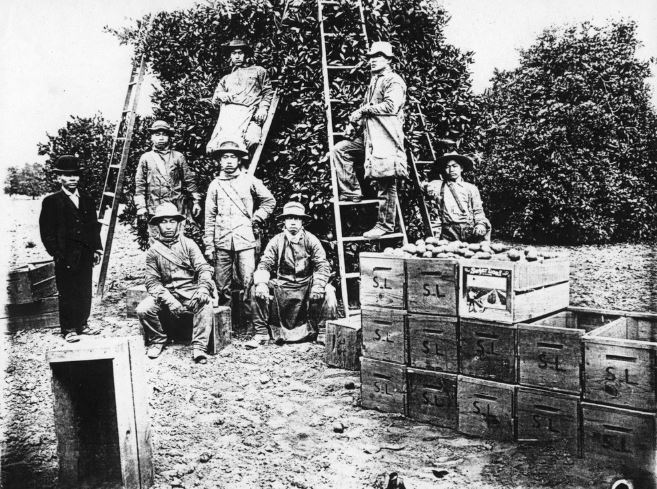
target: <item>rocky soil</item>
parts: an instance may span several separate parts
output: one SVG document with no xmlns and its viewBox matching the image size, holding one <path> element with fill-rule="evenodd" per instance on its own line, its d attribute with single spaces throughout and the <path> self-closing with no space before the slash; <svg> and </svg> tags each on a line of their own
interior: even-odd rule
<svg viewBox="0 0 657 489">
<path fill-rule="evenodd" d="M 617 472 L 548 447 L 495 442 L 466 437 L 455 432 L 360 407 L 359 373 L 326 367 L 322 360 L 323 347 L 312 343 L 248 350 L 239 338 L 204 366 L 192 364 L 189 346 L 176 344 L 166 349 L 160 358 L 146 363 L 156 488 L 386 488 L 387 473 L 399 472 L 408 489 L 469 487 L 474 488 L 570 488 L 605 487 Z M 20 489 L 57 487 L 57 443 L 54 427 L 49 367 L 45 360 L 45 352 L 66 345 L 54 330 L 28 330 L 3 337 L 2 369 L 4 373 L 0 417 L 2 424 L 2 487 Z M 594 307 L 657 311 L 655 250 L 650 246 L 616 245 L 555 248 L 551 250 L 569 253 L 572 265 L 572 304 Z M 93 307 L 92 322 L 103 328 L 102 337 L 139 336 L 138 322 L 125 314 L 125 289 L 140 282 L 141 255 L 126 227 L 118 227 L 107 296 Z M 11 265 L 46 257 L 38 236 L 37 219 L 40 201 L 3 198 L 4 257 Z"/>
</svg>

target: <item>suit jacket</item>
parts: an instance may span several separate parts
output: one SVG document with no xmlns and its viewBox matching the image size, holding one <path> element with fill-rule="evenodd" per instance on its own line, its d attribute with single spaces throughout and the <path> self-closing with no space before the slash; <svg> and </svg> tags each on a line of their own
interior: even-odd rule
<svg viewBox="0 0 657 489">
<path fill-rule="evenodd" d="M 70 269 L 77 268 L 83 251 L 91 252 L 102 249 L 100 233 L 100 224 L 97 219 L 95 205 L 91 197 L 79 191 L 79 208 L 77 208 L 66 194 L 61 190 L 44 198 L 39 221 L 41 239 L 48 253 L 55 258 L 56 264 L 61 264 Z"/>
</svg>

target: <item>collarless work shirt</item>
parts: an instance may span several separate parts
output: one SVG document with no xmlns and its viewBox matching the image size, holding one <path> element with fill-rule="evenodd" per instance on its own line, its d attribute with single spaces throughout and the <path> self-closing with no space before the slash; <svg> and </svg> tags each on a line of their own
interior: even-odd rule
<svg viewBox="0 0 657 489">
<path fill-rule="evenodd" d="M 487 221 L 479 191 L 477 187 L 460 178 L 457 180 L 449 183 L 454 191 L 451 191 L 443 180 L 437 180 L 431 181 L 428 185 L 428 189 L 432 198 L 436 200 L 440 213 L 440 219 L 443 224 L 471 224 L 486 223 Z M 460 209 L 456 199 L 457 199 L 464 211 Z"/>
<path fill-rule="evenodd" d="M 216 103 L 216 97 L 218 93 L 225 92 L 229 94 L 229 98 L 228 103 L 250 106 L 256 105 L 263 110 L 268 110 L 273 96 L 273 89 L 267 71 L 262 67 L 253 65 L 234 69 L 230 74 L 221 78 L 221 79 L 215 90 L 213 97 L 213 103 Z"/>
</svg>

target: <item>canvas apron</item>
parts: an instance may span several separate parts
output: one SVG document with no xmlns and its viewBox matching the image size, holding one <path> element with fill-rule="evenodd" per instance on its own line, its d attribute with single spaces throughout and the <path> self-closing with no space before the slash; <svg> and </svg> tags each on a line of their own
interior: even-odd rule
<svg viewBox="0 0 657 489">
<path fill-rule="evenodd" d="M 253 116 L 257 108 L 257 104 L 248 106 L 237 104 L 229 104 L 223 103 L 220 108 L 217 122 L 208 143 L 208 147 L 218 147 L 218 144 L 226 140 L 239 141 L 245 141 L 246 133 Z"/>
</svg>

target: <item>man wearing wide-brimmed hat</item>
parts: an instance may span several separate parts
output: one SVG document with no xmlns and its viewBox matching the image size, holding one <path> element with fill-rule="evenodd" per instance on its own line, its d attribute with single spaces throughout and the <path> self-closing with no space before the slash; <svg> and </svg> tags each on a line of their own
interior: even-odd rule
<svg viewBox="0 0 657 489">
<path fill-rule="evenodd" d="M 215 90 L 211 102 L 220 109 L 218 119 L 208 144 L 212 145 L 219 141 L 227 139 L 240 139 L 248 149 L 258 144 L 261 137 L 261 126 L 266 119 L 273 95 L 273 91 L 269 75 L 263 67 L 254 65 L 247 65 L 246 60 L 252 56 L 252 49 L 247 42 L 241 39 L 233 39 L 224 48 L 230 59 L 232 71 L 221 79 Z"/>
<path fill-rule="evenodd" d="M 255 343 L 264 343 L 271 338 L 278 344 L 315 338 L 324 331 L 326 320 L 337 318 L 337 303 L 333 286 L 328 283 L 331 271 L 325 252 L 318 238 L 304 229 L 304 222 L 309 219 L 302 204 L 298 202 L 289 202 L 284 207 L 279 219 L 283 221 L 283 231 L 271 239 L 262 256 L 254 276 L 254 292 L 255 300 L 253 320 L 256 332 Z"/>
<path fill-rule="evenodd" d="M 205 260 L 202 253 L 194 241 L 183 236 L 181 232 L 181 222 L 185 219 L 172 203 L 164 203 L 155 208 L 155 213 L 149 222 L 151 226 L 151 245 L 146 253 L 145 284 L 149 296 L 138 305 L 137 312 L 148 347 L 147 355 L 150 359 L 158 357 L 166 345 L 167 337 L 162 327 L 161 314 L 168 314 L 178 318 L 185 314 L 193 314 L 192 357 L 196 363 L 206 363 L 206 353 L 214 318 L 211 298 L 212 288 L 212 268 Z"/>
<path fill-rule="evenodd" d="M 135 176 L 135 191 L 134 200 L 137 210 L 137 217 L 146 223 L 157 206 L 165 202 L 173 203 L 182 214 L 187 216 L 190 210 L 194 217 L 198 216 L 201 211 L 200 201 L 201 195 L 198 190 L 195 173 L 189 168 L 185 156 L 171 148 L 172 127 L 166 121 L 156 120 L 150 128 L 151 138 L 153 146 L 152 150 L 145 153 L 140 157 Z"/>
<path fill-rule="evenodd" d="M 274 210 L 276 201 L 271 193 L 260 180 L 242 170 L 240 163 L 247 155 L 247 151 L 240 140 L 225 140 L 210 147 L 209 154 L 220 164 L 220 173 L 210 184 L 206 195 L 204 240 L 206 257 L 215 263 L 215 279 L 219 295 L 219 305 L 232 306 L 232 288 L 234 275 L 236 289 L 241 291 L 240 310 L 239 317 L 250 321 L 250 301 L 247 293 L 255 267 L 255 255 L 256 239 L 253 228 L 264 223 Z"/>
<path fill-rule="evenodd" d="M 394 231 L 396 215 L 397 179 L 407 177 L 407 165 L 404 147 L 404 106 L 406 98 L 406 85 L 402 78 L 391 69 L 391 62 L 395 59 L 391 43 L 378 41 L 373 43 L 368 53 L 372 77 L 362 106 L 351 114 L 349 118 L 350 122 L 345 131 L 348 138 L 335 145 L 333 155 L 337 173 L 340 201 L 358 201 L 362 199 L 361 187 L 354 166 L 364 160 L 365 178 L 373 180 L 378 188 L 378 196 L 384 201 L 379 204 L 377 224 L 362 235 L 367 238 L 377 238 Z"/>
<path fill-rule="evenodd" d="M 69 342 L 79 341 L 79 334 L 99 334 L 99 329 L 90 327 L 87 323 L 91 311 L 93 265 L 100 263 L 102 246 L 95 204 L 92 198 L 79 190 L 78 185 L 81 173 L 78 158 L 71 155 L 63 155 L 56 160 L 54 170 L 61 184 L 61 190 L 44 198 L 39 221 L 41 239 L 48 253 L 55 259 L 55 275 L 58 292 L 60 328 L 64 339 Z"/>
<path fill-rule="evenodd" d="M 474 185 L 464 181 L 461 174 L 465 171 L 473 171 L 475 162 L 470 157 L 456 153 L 447 153 L 436 160 L 436 169 L 440 174 L 442 178 L 431 181 L 425 185 L 425 191 L 430 198 L 436 201 L 438 207 L 439 221 L 436 226 L 441 238 L 452 241 L 456 240 L 468 242 L 490 241 L 491 228 L 490 221 L 486 218 L 478 188 Z"/>
</svg>

